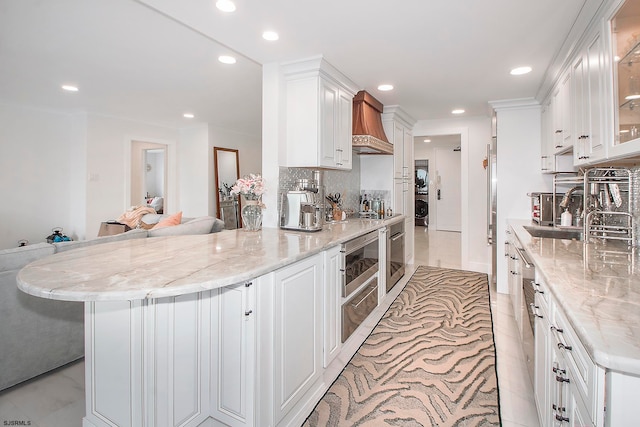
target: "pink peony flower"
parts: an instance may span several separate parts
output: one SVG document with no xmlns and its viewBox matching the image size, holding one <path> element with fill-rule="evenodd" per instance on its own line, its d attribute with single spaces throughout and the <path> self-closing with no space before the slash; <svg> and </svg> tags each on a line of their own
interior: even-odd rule
<svg viewBox="0 0 640 427">
<path fill-rule="evenodd" d="M 246 176 L 237 180 L 233 187 L 231 189 L 231 194 L 239 194 L 243 195 L 246 199 L 258 199 L 265 193 L 266 189 L 264 184 L 264 180 L 260 174 L 251 174 L 248 176 Z"/>
</svg>

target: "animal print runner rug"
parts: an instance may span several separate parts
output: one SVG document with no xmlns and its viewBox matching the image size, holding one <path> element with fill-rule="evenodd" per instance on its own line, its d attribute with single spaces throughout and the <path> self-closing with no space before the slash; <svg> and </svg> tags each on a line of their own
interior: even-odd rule
<svg viewBox="0 0 640 427">
<path fill-rule="evenodd" d="M 500 425 L 495 357 L 487 275 L 480 273 L 420 266 L 381 320 L 305 422 L 303 426 L 496 426 Z"/>
</svg>

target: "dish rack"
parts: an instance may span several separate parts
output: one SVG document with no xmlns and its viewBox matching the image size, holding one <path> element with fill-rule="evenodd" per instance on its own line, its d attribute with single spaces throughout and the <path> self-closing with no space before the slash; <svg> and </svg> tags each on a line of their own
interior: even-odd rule
<svg viewBox="0 0 640 427">
<path fill-rule="evenodd" d="M 625 241 L 628 246 L 632 246 L 635 240 L 633 222 L 631 198 L 631 174 L 628 168 L 593 168 L 585 172 L 585 221 L 585 237 L 590 238 L 599 238 L 605 240 L 614 240 Z"/>
<path fill-rule="evenodd" d="M 582 211 L 579 216 L 583 219 L 582 225 L 584 232 L 585 240 L 598 239 L 605 242 L 610 240 L 626 242 L 629 247 L 633 246 L 635 239 L 635 231 L 633 221 L 631 196 L 632 184 L 632 178 L 630 170 L 626 168 L 612 168 L 593 168 L 572 174 L 562 173 L 554 175 L 554 197 L 558 186 L 571 186 L 565 194 L 570 195 L 574 192 L 582 192 Z M 554 199 L 554 210 L 558 205 Z M 553 217 L 557 217 L 556 211 Z"/>
</svg>

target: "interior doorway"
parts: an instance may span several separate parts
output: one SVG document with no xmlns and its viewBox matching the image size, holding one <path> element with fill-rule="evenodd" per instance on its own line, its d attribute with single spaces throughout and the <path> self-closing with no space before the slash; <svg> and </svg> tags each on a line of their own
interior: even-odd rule
<svg viewBox="0 0 640 427">
<path fill-rule="evenodd" d="M 415 136 L 414 141 L 414 153 L 416 161 L 416 172 L 421 161 L 428 165 L 428 182 L 425 189 L 419 190 L 416 186 L 416 204 L 422 197 L 428 202 L 428 225 L 421 227 L 416 224 L 414 253 L 416 264 L 421 264 L 454 268 L 463 268 L 462 243 L 464 231 L 462 218 L 463 182 L 462 158 L 463 134 L 452 132 L 438 135 Z M 429 194 L 426 197 L 418 191 Z"/>
<path fill-rule="evenodd" d="M 162 213 L 164 210 L 165 201 L 167 197 L 167 153 L 168 149 L 167 145 L 157 143 L 134 140 L 131 143 L 131 183 L 130 206 L 139 206 L 151 203 L 158 213 Z"/>
</svg>

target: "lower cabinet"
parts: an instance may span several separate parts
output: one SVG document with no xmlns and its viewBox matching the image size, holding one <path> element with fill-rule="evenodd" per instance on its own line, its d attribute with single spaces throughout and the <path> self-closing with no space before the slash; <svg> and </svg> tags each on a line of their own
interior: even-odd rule
<svg viewBox="0 0 640 427">
<path fill-rule="evenodd" d="M 323 288 L 324 300 L 323 320 L 324 326 L 324 336 L 323 367 L 326 368 L 335 358 L 341 350 L 341 278 L 342 274 L 340 270 L 341 260 L 340 245 L 329 249 L 323 253 L 324 271 L 324 284 Z"/>
<path fill-rule="evenodd" d="M 543 282 L 539 278 L 535 278 L 541 293 L 536 293 L 534 306 L 535 320 L 534 345 L 535 349 L 534 364 L 534 390 L 540 423 L 542 427 L 552 425 L 551 420 L 552 410 L 551 395 L 552 379 L 549 374 L 552 370 L 552 362 L 551 349 L 549 345 L 550 324 L 549 309 L 543 296 L 548 292 Z"/>
<path fill-rule="evenodd" d="M 210 324 L 210 303 L 211 291 L 152 300 L 120 301 L 98 301 L 85 303 L 85 332 L 86 414 L 82 424 L 86 427 L 99 426 L 137 427 L 142 426 L 197 426 L 209 419 L 211 398 L 209 390 Z"/>
<path fill-rule="evenodd" d="M 274 420 L 278 424 L 322 375 L 323 338 L 322 267 L 322 254 L 318 254 L 276 271 L 274 278 L 274 356 L 273 377 Z"/>
<path fill-rule="evenodd" d="M 536 283 L 540 292 L 536 293 L 534 307 L 536 316 L 535 331 L 535 365 L 534 390 L 541 427 L 570 426 L 604 426 L 604 370 L 596 365 L 590 358 L 565 319 L 561 309 L 549 294 L 548 289 L 540 274 L 536 274 Z"/>
<path fill-rule="evenodd" d="M 255 386 L 256 342 L 255 285 L 252 281 L 246 283 L 222 288 L 211 291 L 213 295 L 211 300 L 212 306 L 211 380 L 212 414 L 213 418 L 229 426 L 247 426 L 254 425 L 255 415 L 254 411 L 256 391 Z"/>
</svg>

